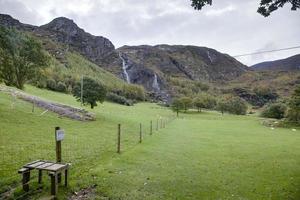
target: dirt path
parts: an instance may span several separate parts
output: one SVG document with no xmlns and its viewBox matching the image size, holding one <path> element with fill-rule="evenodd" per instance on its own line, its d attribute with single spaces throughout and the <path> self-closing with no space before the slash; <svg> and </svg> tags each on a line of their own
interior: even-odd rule
<svg viewBox="0 0 300 200">
<path fill-rule="evenodd" d="M 32 103 L 36 106 L 55 113 L 62 117 L 66 117 L 72 119 L 80 121 L 91 121 L 95 120 L 95 115 L 83 109 L 74 107 L 67 105 L 59 103 L 53 102 L 40 98 L 39 97 L 30 95 L 22 91 L 12 88 L 4 86 L 0 86 L 0 91 L 8 93 L 13 96 L 12 97 L 16 98 Z"/>
</svg>

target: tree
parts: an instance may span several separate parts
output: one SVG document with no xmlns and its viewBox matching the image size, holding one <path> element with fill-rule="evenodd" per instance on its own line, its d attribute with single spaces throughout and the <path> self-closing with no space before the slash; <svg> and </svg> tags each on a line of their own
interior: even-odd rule
<svg viewBox="0 0 300 200">
<path fill-rule="evenodd" d="M 300 86 L 298 86 L 294 92 L 289 102 L 289 109 L 288 114 L 287 116 L 289 120 L 298 123 L 300 123 Z"/>
<path fill-rule="evenodd" d="M 205 108 L 205 103 L 203 99 L 204 98 L 198 97 L 194 99 L 194 103 L 193 101 L 195 107 L 197 108 L 198 112 L 201 112 L 201 109 L 204 108 Z"/>
<path fill-rule="evenodd" d="M 217 103 L 216 110 L 220 111 L 222 114 L 223 115 L 227 108 L 227 102 L 225 98 L 221 98 Z"/>
<path fill-rule="evenodd" d="M 0 57 L 1 55 L 0 64 L 0 77 L 6 85 L 10 86 L 14 86 L 20 89 L 23 89 L 25 82 L 33 78 L 39 72 L 41 68 L 47 66 L 49 58 L 48 57 L 43 50 L 41 44 L 33 38 L 27 35 L 17 31 L 13 29 L 7 29 L 3 27 L 0 27 Z"/>
<path fill-rule="evenodd" d="M 279 8 L 284 6 L 287 2 L 288 3 L 292 4 L 291 10 L 296 10 L 300 8 L 300 0 L 261 0 L 260 5 L 257 11 L 259 13 L 265 17 L 268 17 L 271 13 Z M 191 0 L 192 2 L 192 8 L 193 6 L 196 10 L 200 10 L 206 5 L 212 5 L 212 0 Z"/>
<path fill-rule="evenodd" d="M 228 104 L 229 108 L 228 106 L 228 112 L 233 114 L 240 115 L 245 115 L 247 111 L 248 108 L 247 105 L 244 100 L 238 97 L 233 97 L 229 99 Z"/>
<path fill-rule="evenodd" d="M 184 107 L 184 106 L 181 100 L 177 98 L 175 99 L 174 99 L 171 105 L 172 110 L 177 113 L 177 118 L 179 114 L 179 113 Z"/>
<path fill-rule="evenodd" d="M 270 104 L 262 111 L 261 115 L 262 117 L 271 118 L 280 119 L 284 118 L 287 107 L 284 104 L 280 103 L 272 103 L 274 104 Z"/>
<path fill-rule="evenodd" d="M 210 109 L 214 109 L 216 105 L 217 102 L 216 101 L 215 97 L 212 96 L 208 94 L 205 94 L 200 97 L 203 99 L 204 107 L 202 108 Z"/>
<path fill-rule="evenodd" d="M 192 106 L 193 100 L 189 97 L 183 97 L 179 99 L 181 102 L 183 106 L 183 108 L 185 111 L 186 113 L 188 109 Z"/>
<path fill-rule="evenodd" d="M 83 80 L 83 98 L 82 100 L 84 105 L 89 104 L 90 104 L 92 110 L 96 105 L 97 107 L 97 103 L 95 102 L 99 101 L 102 104 L 105 99 L 107 91 L 104 85 L 98 82 L 93 79 L 86 77 L 84 77 Z M 73 90 L 73 94 L 78 101 L 81 101 L 81 82 L 77 82 L 74 87 Z"/>
<path fill-rule="evenodd" d="M 247 111 L 248 108 L 247 105 L 244 100 L 238 97 L 233 96 L 229 95 L 224 97 L 220 100 L 219 101 L 217 105 L 217 110 L 219 110 L 222 114 L 225 112 L 231 113 L 232 114 L 241 115 L 245 115 Z"/>
</svg>

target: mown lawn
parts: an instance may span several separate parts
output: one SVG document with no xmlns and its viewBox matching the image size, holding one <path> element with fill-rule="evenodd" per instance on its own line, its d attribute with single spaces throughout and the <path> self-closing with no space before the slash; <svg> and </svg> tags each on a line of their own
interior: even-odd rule
<svg viewBox="0 0 300 200">
<path fill-rule="evenodd" d="M 54 145 L 54 126 L 61 126 L 66 132 L 66 137 L 63 143 L 63 161 L 72 163 L 69 188 L 59 187 L 59 197 L 63 199 L 82 188 L 96 185 L 95 191 L 89 196 L 93 199 L 253 199 L 300 199 L 300 132 L 289 129 L 272 129 L 262 126 L 259 118 L 252 116 L 244 116 L 222 115 L 212 112 L 185 114 L 151 136 L 149 134 L 150 120 L 154 120 L 154 131 L 156 127 L 156 119 L 160 117 L 168 118 L 174 115 L 170 110 L 148 103 L 138 104 L 133 107 L 129 107 L 108 103 L 99 106 L 94 110 L 98 120 L 94 122 L 80 122 L 58 118 L 56 114 L 47 113 L 41 117 L 42 110 L 36 109 L 35 113 L 31 113 L 31 105 L 18 100 L 12 109 L 11 104 L 11 98 L 6 94 L 0 93 L 0 151 L 1 155 L 0 166 L 0 191 L 9 191 L 19 184 L 20 178 L 16 173 L 18 168 L 23 164 L 29 161 L 39 159 L 53 160 L 55 156 Z M 79 106 L 72 96 L 60 94 L 27 86 L 26 91 L 45 98 L 64 103 Z M 38 198 L 47 196 L 49 192 L 49 179 L 45 177 L 43 191 L 36 190 L 37 185 L 33 183 L 31 196 Z M 116 132 L 118 123 L 123 124 L 122 155 L 116 154 Z M 138 131 L 140 122 L 144 124 L 145 138 L 142 144 L 138 144 Z M 11 197 L 20 197 L 23 193 L 19 185 Z"/>
</svg>

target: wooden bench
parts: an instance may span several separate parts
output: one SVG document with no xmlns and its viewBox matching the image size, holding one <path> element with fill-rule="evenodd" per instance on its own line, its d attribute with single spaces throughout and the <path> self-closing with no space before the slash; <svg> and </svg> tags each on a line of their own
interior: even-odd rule
<svg viewBox="0 0 300 200">
<path fill-rule="evenodd" d="M 58 190 L 58 185 L 61 181 L 61 175 L 63 171 L 65 174 L 65 186 L 69 185 L 68 184 L 68 170 L 70 165 L 69 164 L 57 163 L 49 161 L 37 160 L 36 160 L 23 166 L 17 173 L 22 174 L 22 181 L 23 189 L 26 193 L 27 192 L 29 191 L 30 171 L 35 169 L 38 170 L 38 183 L 41 184 L 42 182 L 42 172 L 44 171 L 48 172 L 48 173 L 51 178 L 51 195 L 56 195 Z"/>
</svg>

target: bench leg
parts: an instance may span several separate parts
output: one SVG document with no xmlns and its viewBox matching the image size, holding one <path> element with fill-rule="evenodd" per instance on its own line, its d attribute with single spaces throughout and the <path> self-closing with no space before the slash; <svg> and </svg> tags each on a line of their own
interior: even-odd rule
<svg viewBox="0 0 300 200">
<path fill-rule="evenodd" d="M 23 175 L 22 180 L 23 189 L 26 193 L 27 192 L 29 191 L 29 187 L 30 175 L 30 170 L 26 171 L 21 175 Z"/>
<path fill-rule="evenodd" d="M 51 180 L 51 195 L 52 195 L 56 196 L 58 188 L 58 183 L 57 185 L 58 179 L 57 178 L 57 174 L 50 174 Z"/>
<path fill-rule="evenodd" d="M 60 171 L 57 175 L 58 184 L 59 183 L 61 183 L 61 175 Z"/>
<path fill-rule="evenodd" d="M 38 173 L 38 183 L 41 184 L 42 182 L 42 170 L 39 170 Z"/>
<path fill-rule="evenodd" d="M 68 184 L 68 169 L 66 169 L 65 172 L 65 185 L 67 188 Z"/>
</svg>

